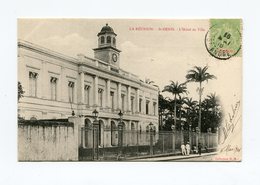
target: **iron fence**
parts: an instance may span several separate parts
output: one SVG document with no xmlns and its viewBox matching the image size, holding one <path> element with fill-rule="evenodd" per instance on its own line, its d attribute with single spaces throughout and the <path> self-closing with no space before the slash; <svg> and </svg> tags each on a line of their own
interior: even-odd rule
<svg viewBox="0 0 260 185">
<path fill-rule="evenodd" d="M 210 151 L 216 149 L 218 142 L 218 137 L 217 133 L 213 133 L 209 132 L 200 134 L 197 132 L 187 130 L 163 131 L 156 132 L 152 130 L 145 131 L 135 130 L 130 130 L 106 129 L 98 130 L 91 128 L 81 128 L 80 137 L 79 160 L 108 160 L 112 161 L 117 160 L 123 160 L 136 157 L 149 156 L 169 154 L 180 154 L 181 150 L 181 143 L 187 144 L 189 141 L 191 148 L 191 153 L 195 153 L 199 142 L 200 142 L 203 147 L 204 152 Z"/>
</svg>

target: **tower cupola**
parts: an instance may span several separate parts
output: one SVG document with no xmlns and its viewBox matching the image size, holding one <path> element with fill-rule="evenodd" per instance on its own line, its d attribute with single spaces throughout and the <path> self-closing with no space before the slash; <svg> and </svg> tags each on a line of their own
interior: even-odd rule
<svg viewBox="0 0 260 185">
<path fill-rule="evenodd" d="M 117 34 L 114 32 L 113 28 L 106 24 L 106 25 L 102 27 L 101 31 L 97 34 L 98 38 L 98 47 L 94 49 L 94 56 L 95 58 L 103 61 L 108 63 L 117 68 L 119 68 L 119 64 L 120 50 L 116 48 L 116 38 Z"/>
</svg>

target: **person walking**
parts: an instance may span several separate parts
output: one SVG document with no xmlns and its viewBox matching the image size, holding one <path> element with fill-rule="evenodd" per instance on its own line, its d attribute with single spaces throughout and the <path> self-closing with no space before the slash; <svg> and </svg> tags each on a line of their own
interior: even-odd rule
<svg viewBox="0 0 260 185">
<path fill-rule="evenodd" d="M 189 142 L 187 142 L 186 147 L 186 152 L 189 157 L 190 153 L 191 148 Z"/>
<path fill-rule="evenodd" d="M 201 155 L 202 144 L 200 143 L 198 143 L 198 154 Z"/>
<path fill-rule="evenodd" d="M 182 155 L 186 155 L 186 149 L 184 143 L 182 143 L 181 148 Z"/>
</svg>

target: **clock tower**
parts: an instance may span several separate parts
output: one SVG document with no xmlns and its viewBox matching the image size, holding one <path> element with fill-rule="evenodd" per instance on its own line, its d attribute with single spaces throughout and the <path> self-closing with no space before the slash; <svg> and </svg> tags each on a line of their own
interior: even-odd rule
<svg viewBox="0 0 260 185">
<path fill-rule="evenodd" d="M 116 68 L 119 68 L 120 50 L 116 48 L 116 37 L 117 35 L 111 27 L 106 24 L 106 25 L 102 27 L 101 31 L 97 34 L 98 38 L 98 47 L 94 49 L 94 57 L 97 59 L 101 60 L 110 64 Z"/>
</svg>

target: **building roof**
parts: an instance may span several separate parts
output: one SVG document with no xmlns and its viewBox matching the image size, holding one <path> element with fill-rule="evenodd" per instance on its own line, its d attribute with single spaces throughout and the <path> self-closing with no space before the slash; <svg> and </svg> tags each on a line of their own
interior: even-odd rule
<svg viewBox="0 0 260 185">
<path fill-rule="evenodd" d="M 106 22 L 106 25 L 102 27 L 101 31 L 98 33 L 98 36 L 102 34 L 108 33 L 116 35 L 112 27 L 110 27 Z"/>
</svg>

